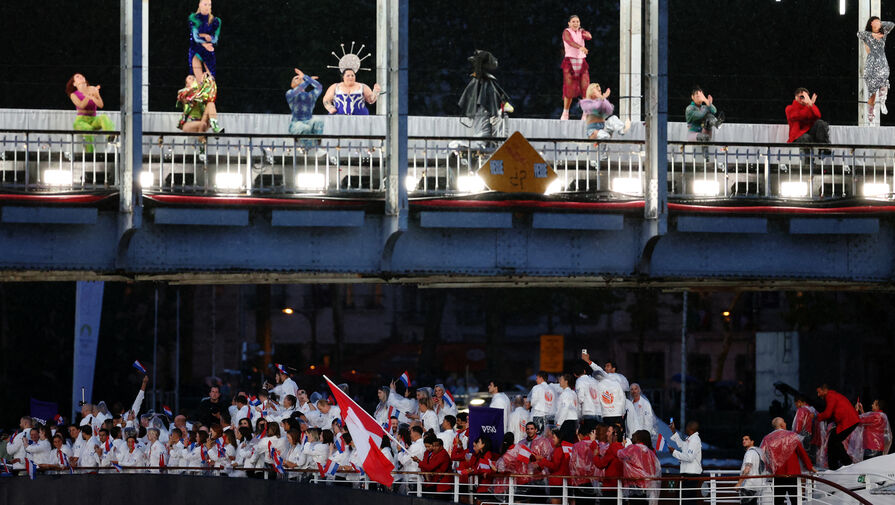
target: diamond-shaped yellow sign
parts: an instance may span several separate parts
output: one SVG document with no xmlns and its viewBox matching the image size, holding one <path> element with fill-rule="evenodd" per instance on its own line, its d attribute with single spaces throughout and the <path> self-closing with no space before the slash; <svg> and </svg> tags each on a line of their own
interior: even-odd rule
<svg viewBox="0 0 895 505">
<path fill-rule="evenodd" d="M 482 178 L 490 189 L 502 192 L 545 193 L 548 187 L 558 176 L 521 133 L 517 132 L 513 133 L 477 172 L 478 176 Z"/>
</svg>

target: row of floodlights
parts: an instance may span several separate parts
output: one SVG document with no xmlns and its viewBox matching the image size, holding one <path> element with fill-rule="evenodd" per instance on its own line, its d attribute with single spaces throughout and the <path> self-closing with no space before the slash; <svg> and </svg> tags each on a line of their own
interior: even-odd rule
<svg viewBox="0 0 895 505">
<path fill-rule="evenodd" d="M 616 177 L 611 180 L 610 190 L 617 193 L 638 196 L 643 194 L 642 179 L 635 177 Z M 296 175 L 296 189 L 308 191 L 323 191 L 326 186 L 326 176 L 320 173 L 303 173 Z M 245 181 L 241 173 L 231 172 L 220 172 L 215 174 L 215 189 L 222 191 L 232 191 L 241 189 Z M 788 198 L 804 198 L 809 196 L 809 184 L 803 181 L 782 181 L 780 187 L 780 196 Z M 48 169 L 43 172 L 43 183 L 52 186 L 73 186 L 73 172 L 65 170 Z M 693 183 L 693 195 L 711 197 L 721 195 L 721 186 L 719 180 L 709 179 L 695 179 Z M 457 178 L 457 190 L 462 193 L 477 193 L 486 190 L 486 183 L 476 174 Z M 862 187 L 862 195 L 868 197 L 886 196 L 892 192 L 891 184 L 884 182 L 865 182 Z M 144 170 L 139 176 L 140 187 L 152 187 L 155 182 L 156 174 Z M 406 189 L 411 192 L 417 189 L 420 178 L 409 174 L 405 179 Z M 562 191 L 561 181 L 557 179 L 548 187 L 546 194 L 553 194 Z"/>
</svg>

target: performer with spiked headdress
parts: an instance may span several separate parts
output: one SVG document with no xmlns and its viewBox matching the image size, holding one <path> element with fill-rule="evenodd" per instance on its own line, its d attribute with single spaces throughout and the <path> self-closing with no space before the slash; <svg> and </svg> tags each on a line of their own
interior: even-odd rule
<svg viewBox="0 0 895 505">
<path fill-rule="evenodd" d="M 328 66 L 328 68 L 337 68 L 342 76 L 342 81 L 330 86 L 324 96 L 323 101 L 324 106 L 330 114 L 355 115 L 370 115 L 366 105 L 375 103 L 381 91 L 379 84 L 374 84 L 372 90 L 369 86 L 356 81 L 356 73 L 360 70 L 371 70 L 361 67 L 361 62 L 371 54 L 361 56 L 364 46 L 363 44 L 355 54 L 353 41 L 350 49 L 346 54 L 344 44 L 341 43 L 342 57 L 332 53 L 338 60 L 338 66 Z"/>
</svg>

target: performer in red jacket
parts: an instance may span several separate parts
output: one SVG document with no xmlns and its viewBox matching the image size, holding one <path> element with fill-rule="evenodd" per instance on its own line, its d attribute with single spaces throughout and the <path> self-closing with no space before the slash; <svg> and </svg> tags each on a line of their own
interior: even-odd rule
<svg viewBox="0 0 895 505">
<path fill-rule="evenodd" d="M 815 103 L 817 97 L 816 93 L 809 97 L 808 90 L 801 87 L 795 90 L 795 96 L 792 104 L 786 107 L 785 111 L 790 130 L 788 142 L 793 143 L 830 143 L 828 123 L 820 119 L 822 115 Z"/>
<path fill-rule="evenodd" d="M 832 420 L 836 425 L 836 430 L 830 437 L 828 445 L 828 465 L 831 470 L 835 470 L 845 465 L 849 465 L 853 463 L 845 448 L 844 443 L 855 428 L 859 423 L 858 415 L 854 407 L 845 396 L 828 388 L 826 383 L 816 389 L 817 396 L 826 401 L 826 409 L 817 416 L 817 422 Z"/>
</svg>

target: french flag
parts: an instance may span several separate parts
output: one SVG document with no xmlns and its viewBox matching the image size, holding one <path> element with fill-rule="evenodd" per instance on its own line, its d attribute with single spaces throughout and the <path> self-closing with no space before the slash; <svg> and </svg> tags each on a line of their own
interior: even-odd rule
<svg viewBox="0 0 895 505">
<path fill-rule="evenodd" d="M 118 464 L 114 462 L 111 463 L 111 464 L 115 469 L 117 473 L 121 473 L 123 471 L 122 467 Z"/>
<path fill-rule="evenodd" d="M 452 395 L 449 390 L 445 388 L 444 390 L 443 401 L 446 407 L 454 407 L 455 405 L 455 401 Z"/>
<path fill-rule="evenodd" d="M 667 450 L 667 445 L 666 441 L 661 434 L 658 434 L 658 436 L 656 446 L 656 451 L 658 452 Z"/>
<path fill-rule="evenodd" d="M 167 417 L 168 417 L 173 419 L 174 415 L 172 410 L 169 406 L 165 405 L 164 404 L 162 408 L 164 413 Z"/>
<path fill-rule="evenodd" d="M 336 438 L 335 440 L 334 438 L 334 445 L 335 447 L 338 451 L 340 453 L 344 452 L 344 451 L 340 438 Z"/>
<path fill-rule="evenodd" d="M 517 459 L 521 462 L 526 463 L 530 463 L 532 454 L 531 450 L 526 446 L 521 444 L 517 444 Z"/>
<path fill-rule="evenodd" d="M 288 373 L 284 365 L 280 364 L 281 363 L 276 363 L 275 365 L 277 370 L 281 373 L 285 375 L 288 375 Z"/>
<path fill-rule="evenodd" d="M 412 383 L 410 374 L 405 370 L 399 378 L 399 379 L 406 387 L 410 387 Z"/>
<path fill-rule="evenodd" d="M 5 459 L 0 459 L 0 463 L 2 463 L 3 467 L 3 474 L 9 474 L 11 473 L 9 467 L 8 467 L 6 462 Z"/>
<path fill-rule="evenodd" d="M 54 421 L 56 422 L 57 426 L 60 425 L 62 425 L 64 423 L 64 419 L 60 414 L 56 414 L 56 416 L 54 416 Z"/>
<path fill-rule="evenodd" d="M 147 370 L 138 360 L 134 360 L 133 367 L 143 374 L 148 374 Z"/>
<path fill-rule="evenodd" d="M 249 401 L 250 405 L 254 406 L 258 406 L 261 405 L 261 401 L 254 395 L 253 395 L 249 397 Z"/>
<path fill-rule="evenodd" d="M 25 462 L 26 470 L 31 480 L 34 480 L 36 476 L 36 467 L 34 463 L 29 459 L 25 459 Z"/>
<path fill-rule="evenodd" d="M 379 447 L 383 437 L 388 436 L 385 431 L 370 414 L 365 411 L 325 376 L 323 376 L 341 408 L 340 414 L 352 438 L 355 453 L 362 469 L 370 479 L 387 487 L 391 487 L 394 481 L 392 473 L 395 467 L 393 463 L 384 455 Z"/>
</svg>

